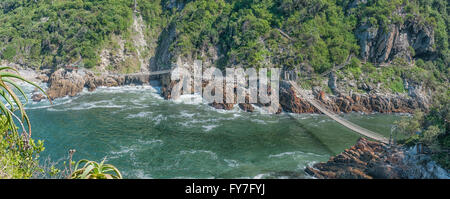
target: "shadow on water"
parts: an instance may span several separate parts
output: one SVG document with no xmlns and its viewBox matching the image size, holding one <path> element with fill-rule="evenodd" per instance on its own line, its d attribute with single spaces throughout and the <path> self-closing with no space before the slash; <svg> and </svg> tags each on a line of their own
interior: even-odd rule
<svg viewBox="0 0 450 199">
<path fill-rule="evenodd" d="M 289 115 L 290 118 L 295 121 L 296 125 L 300 127 L 303 131 L 307 135 L 318 144 L 318 146 L 322 147 L 331 155 L 335 153 L 330 149 L 328 145 L 327 145 L 318 137 L 316 135 L 297 119 L 296 118 Z"/>
</svg>

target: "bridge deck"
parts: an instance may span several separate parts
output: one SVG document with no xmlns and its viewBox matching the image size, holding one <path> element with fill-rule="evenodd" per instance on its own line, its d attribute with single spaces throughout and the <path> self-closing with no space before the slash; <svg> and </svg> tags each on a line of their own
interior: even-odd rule
<svg viewBox="0 0 450 199">
<path fill-rule="evenodd" d="M 353 131 L 362 135 L 373 139 L 387 144 L 389 141 L 388 139 L 379 134 L 359 126 L 349 121 L 348 121 L 334 113 L 329 111 L 324 107 L 321 105 L 314 99 L 305 94 L 302 89 L 298 87 L 298 86 L 295 82 L 291 81 L 289 81 L 294 88 L 300 96 L 302 98 L 306 100 L 320 111 L 337 122 Z"/>
</svg>

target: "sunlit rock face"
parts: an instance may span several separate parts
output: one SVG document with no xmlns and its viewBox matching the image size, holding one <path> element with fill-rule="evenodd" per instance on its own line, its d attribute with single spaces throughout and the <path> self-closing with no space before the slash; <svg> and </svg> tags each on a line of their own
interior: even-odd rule
<svg viewBox="0 0 450 199">
<path fill-rule="evenodd" d="M 435 44 L 433 27 L 425 23 L 421 23 L 418 19 L 408 19 L 402 24 L 391 24 L 384 28 L 377 25 L 370 24 L 370 22 L 360 24 L 356 31 L 356 37 L 358 38 L 360 47 L 360 55 L 363 60 L 381 64 L 389 63 L 397 58 L 401 58 L 410 63 L 413 62 L 414 58 L 432 59 L 436 56 L 436 52 L 433 47 Z"/>
</svg>

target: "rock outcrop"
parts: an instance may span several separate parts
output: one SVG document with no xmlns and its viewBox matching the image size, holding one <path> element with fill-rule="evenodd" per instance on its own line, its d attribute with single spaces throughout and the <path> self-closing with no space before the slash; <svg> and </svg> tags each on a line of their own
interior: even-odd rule
<svg viewBox="0 0 450 199">
<path fill-rule="evenodd" d="M 400 146 L 394 147 L 390 147 L 384 144 L 374 141 L 370 141 L 365 138 L 360 138 L 355 145 L 341 153 L 330 158 L 327 162 L 314 164 L 305 168 L 306 173 L 313 177 L 321 179 L 439 179 L 450 179 L 449 172 L 437 165 L 432 159 L 430 155 L 416 153 L 416 148 L 407 149 Z"/>
<path fill-rule="evenodd" d="M 31 98 L 32 100 L 36 102 L 40 102 L 41 100 L 46 99 L 46 96 L 44 94 L 40 93 L 34 93 Z"/>
<path fill-rule="evenodd" d="M 97 75 L 94 72 L 86 70 L 74 70 L 58 69 L 50 75 L 48 82 L 49 87 L 46 91 L 50 99 L 54 99 L 67 96 L 74 96 L 83 91 L 83 88 L 87 88 L 89 91 L 93 91 L 98 87 L 111 87 L 127 85 L 139 85 L 148 84 L 150 79 L 149 75 L 143 74 L 110 74 L 106 73 Z M 41 98 L 38 96 L 36 96 L 32 99 L 39 102 Z"/>
<path fill-rule="evenodd" d="M 47 91 L 48 96 L 53 100 L 53 99 L 66 96 L 74 96 L 79 93 L 83 90 L 85 84 L 85 80 L 82 75 L 79 74 L 75 71 L 68 71 L 63 69 L 59 69 L 52 74 L 49 79 L 49 88 Z"/>
<path fill-rule="evenodd" d="M 372 179 L 376 178 L 381 179 L 392 179 L 407 178 L 408 176 L 404 171 L 407 169 L 403 163 L 403 153 L 398 153 L 398 151 L 394 149 L 390 149 L 384 144 L 368 140 L 364 138 L 360 138 L 354 146 L 335 156 L 331 157 L 329 161 L 325 163 L 318 163 L 311 167 L 306 167 L 305 172 L 314 177 L 322 179 Z"/>
<path fill-rule="evenodd" d="M 421 101 L 409 96 L 391 94 L 393 95 L 384 94 L 359 94 L 353 93 L 351 96 L 340 93 L 336 95 L 331 95 L 327 96 L 323 91 L 318 91 L 313 94 L 317 101 L 321 102 L 327 109 L 337 113 L 363 112 L 368 113 L 374 112 L 387 113 L 413 113 L 415 109 L 427 110 L 427 105 L 425 101 Z M 284 111 L 295 113 L 321 113 L 317 109 L 308 102 L 298 96 L 294 88 L 287 82 L 281 82 L 280 87 L 280 104 Z"/>
<path fill-rule="evenodd" d="M 165 99 L 173 99 L 172 92 L 175 86 L 179 81 L 179 80 L 173 81 L 175 80 L 170 80 L 170 79 L 169 75 L 164 75 L 161 80 L 162 84 L 161 95 Z M 214 102 L 209 104 L 211 106 L 217 109 L 219 109 L 230 110 L 234 108 L 236 104 L 232 103 L 220 102 Z M 256 109 L 255 108 L 250 102 L 248 94 L 245 98 L 245 103 L 238 103 L 237 105 L 244 111 L 248 112 L 252 112 Z M 277 114 L 282 112 L 282 109 L 280 105 L 277 110 L 271 110 L 270 103 L 266 104 L 264 104 L 258 101 L 255 105 L 266 109 L 270 112 L 277 113 Z M 226 101 L 227 92 L 226 94 L 226 92 L 225 85 L 222 89 L 222 94 L 223 92 L 224 96 L 223 100 Z M 231 90 L 235 91 L 233 92 L 235 98 L 234 101 L 236 101 L 237 90 L 236 86 Z M 204 89 L 208 83 L 207 81 L 203 81 L 202 84 L 202 88 Z M 268 91 L 271 91 L 270 87 L 269 85 L 268 90 Z M 181 94 L 184 94 L 182 90 L 181 89 Z M 193 89 L 192 87 L 191 93 L 193 93 Z M 212 95 L 214 95 L 214 91 L 213 90 Z M 271 93 L 270 92 L 267 94 L 271 95 Z"/>
<path fill-rule="evenodd" d="M 363 60 L 380 64 L 389 63 L 396 58 L 402 58 L 408 62 L 412 62 L 414 58 L 433 59 L 436 53 L 434 47 L 435 42 L 434 39 L 434 31 L 431 25 L 427 25 L 426 23 L 422 23 L 420 19 L 411 18 L 413 19 L 404 19 L 406 21 L 401 24 L 392 24 L 385 27 L 379 27 L 379 25 L 370 24 L 370 22 L 360 24 L 356 31 L 356 37 L 358 38 L 361 49 L 360 54 Z M 405 18 L 405 14 L 402 9 L 397 10 L 397 15 L 401 16 Z"/>
</svg>

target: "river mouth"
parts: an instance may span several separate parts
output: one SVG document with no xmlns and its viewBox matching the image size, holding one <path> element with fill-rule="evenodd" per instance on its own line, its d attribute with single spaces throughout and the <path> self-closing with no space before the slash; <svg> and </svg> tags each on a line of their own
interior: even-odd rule
<svg viewBox="0 0 450 199">
<path fill-rule="evenodd" d="M 329 157 L 341 152 L 346 148 L 354 144 L 360 136 L 354 133 L 323 115 L 313 114 L 294 115 L 296 120 L 285 113 L 274 115 L 261 112 L 249 113 L 236 109 L 229 111 L 217 110 L 205 104 L 197 96 L 188 96 L 176 101 L 162 99 L 159 95 L 159 89 L 149 86 L 100 88 L 93 92 L 83 92 L 77 97 L 57 99 L 52 106 L 47 102 L 31 103 L 26 106 L 31 120 L 34 139 L 44 140 L 46 150 L 40 155 L 44 159 L 48 157 L 53 161 L 63 161 L 69 149 L 77 149 L 73 160 L 86 159 L 101 161 L 105 156 L 108 163 L 115 165 L 123 174 L 124 178 L 309 178 L 303 171 L 305 167 L 314 163 L 327 161 Z M 395 114 L 344 114 L 343 117 L 361 126 L 388 136 L 392 123 L 401 117 Z"/>
</svg>

